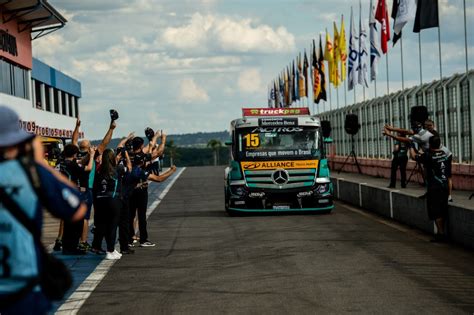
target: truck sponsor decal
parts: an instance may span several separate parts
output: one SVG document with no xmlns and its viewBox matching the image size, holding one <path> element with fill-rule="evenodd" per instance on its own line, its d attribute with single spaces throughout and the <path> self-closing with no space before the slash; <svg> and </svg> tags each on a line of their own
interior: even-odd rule
<svg viewBox="0 0 474 315">
<path fill-rule="evenodd" d="M 305 107 L 303 108 L 243 108 L 242 111 L 244 117 L 255 116 L 281 116 L 302 115 L 310 115 L 310 113 L 309 108 Z"/>
<path fill-rule="evenodd" d="M 251 162 L 241 162 L 242 170 L 268 170 L 280 168 L 285 169 L 296 169 L 317 168 L 319 160 L 298 160 L 296 161 L 273 161 Z"/>
</svg>

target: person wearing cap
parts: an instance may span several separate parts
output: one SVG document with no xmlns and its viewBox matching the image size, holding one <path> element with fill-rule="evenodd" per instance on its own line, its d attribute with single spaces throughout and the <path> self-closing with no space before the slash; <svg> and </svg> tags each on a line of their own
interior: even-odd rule
<svg viewBox="0 0 474 315">
<path fill-rule="evenodd" d="M 88 205 L 90 198 L 87 193 L 87 189 L 81 186 L 81 178 L 83 178 L 85 173 L 87 173 L 91 171 L 93 167 L 93 159 L 89 159 L 88 164 L 84 166 L 77 164 L 77 155 L 79 152 L 79 148 L 73 144 L 68 144 L 64 147 L 63 154 L 63 158 L 59 166 L 60 172 L 67 177 L 72 182 L 77 185 L 78 190 L 81 192 L 81 197 Z M 88 249 L 79 247 L 79 241 L 83 232 L 84 221 L 79 222 L 64 222 L 63 229 L 62 252 L 66 255 L 73 255 L 86 254 L 87 250 Z M 91 147 L 90 146 L 88 154 L 94 157 L 95 148 Z"/>
<path fill-rule="evenodd" d="M 0 105 L 0 193 L 2 194 L 0 206 L 0 250 L 1 255 L 0 274 L 0 314 L 30 314 L 34 305 L 34 314 L 46 314 L 51 307 L 51 303 L 38 284 L 42 266 L 40 262 L 43 254 L 41 249 L 42 211 L 44 207 L 55 216 L 68 221 L 81 221 L 87 209 L 86 205 L 81 201 L 79 191 L 63 176 L 50 167 L 43 159 L 43 148 L 39 138 L 22 130 L 19 124 L 20 117 L 10 108 Z"/>
</svg>

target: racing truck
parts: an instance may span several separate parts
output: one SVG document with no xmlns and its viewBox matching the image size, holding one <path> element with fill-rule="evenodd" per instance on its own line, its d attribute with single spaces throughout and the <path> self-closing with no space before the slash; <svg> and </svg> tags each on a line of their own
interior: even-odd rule
<svg viewBox="0 0 474 315">
<path fill-rule="evenodd" d="M 333 191 L 325 150 L 325 143 L 321 130 L 321 122 L 319 118 L 310 114 L 309 108 L 243 108 L 243 117 L 230 122 L 230 140 L 226 142 L 230 149 L 230 164 L 225 170 L 225 209 L 230 216 L 251 212 L 300 212 L 305 211 L 329 213 L 334 208 L 332 195 Z"/>
</svg>

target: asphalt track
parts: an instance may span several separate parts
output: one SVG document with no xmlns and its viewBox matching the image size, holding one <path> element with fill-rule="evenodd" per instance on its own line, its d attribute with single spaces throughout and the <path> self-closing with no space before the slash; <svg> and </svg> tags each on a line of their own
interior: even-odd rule
<svg viewBox="0 0 474 315">
<path fill-rule="evenodd" d="M 90 314 L 128 313 L 137 314 L 205 314 L 229 313 L 268 314 L 338 314 L 342 313 L 411 314 L 474 314 L 474 253 L 448 244 L 432 244 L 427 241 L 427 236 L 393 225 L 340 204 L 330 215 L 285 215 L 228 217 L 223 210 L 223 168 L 187 168 L 149 219 L 148 227 L 151 240 L 159 244 L 154 248 L 137 248 L 135 255 L 125 257 L 116 263 L 85 303 L 79 313 Z"/>
</svg>

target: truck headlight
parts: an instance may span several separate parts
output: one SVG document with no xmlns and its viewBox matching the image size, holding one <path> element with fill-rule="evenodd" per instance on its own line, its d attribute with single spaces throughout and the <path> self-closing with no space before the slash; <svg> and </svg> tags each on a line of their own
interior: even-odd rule
<svg viewBox="0 0 474 315">
<path fill-rule="evenodd" d="M 321 194 L 327 193 L 329 190 L 329 184 L 319 184 L 316 188 L 316 190 L 315 188 L 316 193 Z"/>
<path fill-rule="evenodd" d="M 234 195 L 241 196 L 245 196 L 247 191 L 246 192 L 245 186 L 239 186 L 234 185 L 230 186 L 231 193 Z"/>
</svg>

